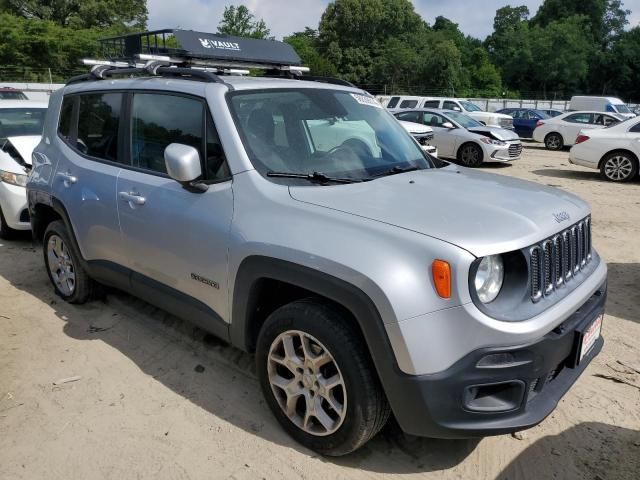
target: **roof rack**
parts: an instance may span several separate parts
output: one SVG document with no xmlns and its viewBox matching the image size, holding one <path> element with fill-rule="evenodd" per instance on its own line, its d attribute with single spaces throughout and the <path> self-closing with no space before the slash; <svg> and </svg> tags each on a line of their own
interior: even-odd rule
<svg viewBox="0 0 640 480">
<path fill-rule="evenodd" d="M 310 70 L 300 65 L 301 59 L 290 44 L 273 40 L 264 40 L 175 29 L 163 29 L 100 39 L 100 43 L 105 60 L 84 59 L 83 63 L 92 67 L 90 73 L 76 76 L 68 80 L 67 84 L 108 78 L 118 75 L 132 75 L 143 74 L 155 76 L 178 77 L 202 81 L 228 84 L 219 76 L 224 75 L 249 75 L 249 69 L 263 69 L 267 77 L 281 77 L 321 82 L 354 87 L 350 82 L 328 77 L 302 76 Z"/>
</svg>

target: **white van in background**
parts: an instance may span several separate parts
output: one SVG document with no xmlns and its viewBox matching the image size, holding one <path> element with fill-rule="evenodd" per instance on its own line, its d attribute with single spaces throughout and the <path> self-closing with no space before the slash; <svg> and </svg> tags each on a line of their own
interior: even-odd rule
<svg viewBox="0 0 640 480">
<path fill-rule="evenodd" d="M 590 111 L 614 113 L 620 114 L 626 118 L 632 118 L 636 116 L 620 99 L 613 97 L 587 96 L 573 96 L 571 99 L 569 109 L 571 111 Z"/>
</svg>

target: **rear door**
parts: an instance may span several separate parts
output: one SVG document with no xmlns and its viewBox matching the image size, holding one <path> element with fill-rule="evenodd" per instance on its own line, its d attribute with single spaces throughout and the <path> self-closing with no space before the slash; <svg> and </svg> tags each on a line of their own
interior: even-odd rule
<svg viewBox="0 0 640 480">
<path fill-rule="evenodd" d="M 150 296 L 173 298 L 174 303 L 189 305 L 199 311 L 209 309 L 222 318 L 227 318 L 227 278 L 228 240 L 233 210 L 233 195 L 231 177 L 218 135 L 204 99 L 175 94 L 136 92 L 129 97 L 131 115 L 127 151 L 133 167 L 122 170 L 117 182 L 119 217 L 123 239 L 127 249 L 134 293 L 146 298 Z M 171 142 L 194 146 L 200 153 L 207 191 L 200 193 L 189 191 L 168 176 L 164 160 L 164 150 Z M 171 305 L 161 304 L 165 308 L 172 311 Z"/>
<path fill-rule="evenodd" d="M 123 247 L 118 220 L 116 197 L 116 183 L 122 164 L 126 162 L 122 142 L 124 125 L 122 117 L 124 95 L 119 92 L 92 92 L 78 95 L 66 96 L 63 100 L 59 124 L 57 141 L 61 155 L 52 184 L 53 194 L 63 203 L 71 222 L 78 245 L 84 258 L 90 261 L 104 261 L 122 265 L 128 261 Z"/>
<path fill-rule="evenodd" d="M 569 146 L 574 144 L 577 137 L 580 131 L 586 129 L 598 128 L 593 122 L 593 114 L 586 112 L 578 112 L 565 117 L 560 123 L 559 128 L 560 132 L 563 136 L 565 145 Z"/>
</svg>

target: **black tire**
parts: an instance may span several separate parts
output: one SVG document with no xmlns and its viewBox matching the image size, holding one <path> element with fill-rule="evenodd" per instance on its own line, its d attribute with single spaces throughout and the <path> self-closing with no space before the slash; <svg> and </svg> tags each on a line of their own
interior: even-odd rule
<svg viewBox="0 0 640 480">
<path fill-rule="evenodd" d="M 638 160 L 636 156 L 628 152 L 622 151 L 612 152 L 604 156 L 601 162 L 600 173 L 606 180 L 619 183 L 629 182 L 630 181 L 637 177 L 639 169 Z"/>
<path fill-rule="evenodd" d="M 564 147 L 564 142 L 563 137 L 559 134 L 554 132 L 550 133 L 546 136 L 544 141 L 546 149 L 554 151 L 562 150 Z"/>
<path fill-rule="evenodd" d="M 14 238 L 16 234 L 16 230 L 10 228 L 6 222 L 4 215 L 0 206 L 0 238 L 7 239 Z"/>
<path fill-rule="evenodd" d="M 478 167 L 482 164 L 484 159 L 484 155 L 483 151 L 481 147 L 474 143 L 467 143 L 462 145 L 459 149 L 457 153 L 457 158 L 458 162 L 467 167 L 474 168 Z"/>
<path fill-rule="evenodd" d="M 390 413 L 389 406 L 360 332 L 353 326 L 347 313 L 340 308 L 319 299 L 307 298 L 286 305 L 278 309 L 269 316 L 263 325 L 259 335 L 256 352 L 257 374 L 267 403 L 280 424 L 293 438 L 306 447 L 324 455 L 339 456 L 353 452 L 375 436 L 386 423 Z M 301 332 L 317 339 L 332 357 L 344 382 L 345 410 L 342 422 L 336 430 L 323 436 L 319 436 L 304 430 L 290 419 L 280 406 L 269 381 L 269 355 L 272 345 L 282 335 L 292 331 Z"/>
<path fill-rule="evenodd" d="M 46 228 L 43 240 L 43 254 L 46 269 L 51 282 L 54 287 L 57 294 L 67 302 L 75 304 L 81 304 L 94 297 L 97 287 L 97 283 L 92 279 L 89 276 L 82 266 L 80 253 L 73 238 L 62 221 L 58 220 L 50 223 Z M 68 261 L 75 277 L 73 288 L 68 292 L 61 290 L 54 279 L 57 273 L 51 271 L 50 263 L 48 257 L 48 248 L 50 240 L 55 236 L 61 240 L 69 257 Z"/>
</svg>

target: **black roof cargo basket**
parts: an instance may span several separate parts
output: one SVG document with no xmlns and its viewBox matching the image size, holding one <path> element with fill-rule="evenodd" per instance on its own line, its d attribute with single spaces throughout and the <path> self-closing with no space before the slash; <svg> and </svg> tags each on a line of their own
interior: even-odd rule
<svg viewBox="0 0 640 480">
<path fill-rule="evenodd" d="M 104 56 L 110 60 L 130 61 L 141 55 L 147 55 L 171 57 L 172 63 L 182 63 L 186 65 L 194 65 L 229 68 L 247 68 L 284 70 L 286 66 L 290 68 L 300 67 L 301 61 L 293 47 L 286 43 L 273 40 L 265 40 L 176 29 L 165 29 L 146 32 L 129 34 L 100 40 Z M 302 67 L 300 71 L 308 71 Z"/>
<path fill-rule="evenodd" d="M 350 83 L 340 79 L 325 77 L 303 76 L 310 69 L 300 65 L 301 60 L 291 45 L 280 41 L 256 39 L 175 29 L 165 29 L 146 32 L 136 33 L 100 39 L 104 60 L 84 59 L 83 63 L 92 67 L 90 73 L 79 75 L 68 80 L 67 84 L 103 79 L 121 75 L 145 75 L 183 78 L 208 82 L 222 83 L 234 88 L 222 79 L 220 75 L 250 75 L 250 69 L 262 69 L 266 77 L 290 78 L 355 87 Z"/>
</svg>

